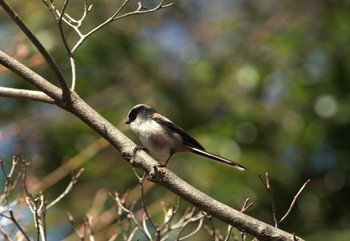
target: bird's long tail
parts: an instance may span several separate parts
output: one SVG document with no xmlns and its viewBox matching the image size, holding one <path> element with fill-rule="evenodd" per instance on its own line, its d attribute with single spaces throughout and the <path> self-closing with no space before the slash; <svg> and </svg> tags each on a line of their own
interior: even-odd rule
<svg viewBox="0 0 350 241">
<path fill-rule="evenodd" d="M 224 158 L 208 152 L 193 147 L 189 147 L 189 148 L 191 152 L 201 156 L 207 157 L 208 158 L 219 162 L 223 164 L 227 165 L 231 167 L 233 167 L 241 171 L 243 171 L 247 169 L 243 166 L 239 164 Z"/>
</svg>

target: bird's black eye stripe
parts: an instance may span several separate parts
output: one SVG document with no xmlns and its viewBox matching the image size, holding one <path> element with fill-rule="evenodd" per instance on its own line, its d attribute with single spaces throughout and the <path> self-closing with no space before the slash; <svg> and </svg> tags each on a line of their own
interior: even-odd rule
<svg viewBox="0 0 350 241">
<path fill-rule="evenodd" d="M 150 115 L 156 112 L 155 111 L 155 110 L 147 105 L 141 104 L 136 106 L 129 112 L 128 117 L 128 121 L 129 123 L 135 120 L 139 114 L 143 119 L 146 116 Z"/>
<path fill-rule="evenodd" d="M 146 106 L 142 105 L 140 105 L 138 106 L 133 108 L 130 112 L 128 116 L 130 122 L 134 121 L 137 118 L 138 114 L 143 113 L 146 111 Z"/>
<path fill-rule="evenodd" d="M 130 122 L 134 121 L 136 119 L 137 115 L 140 111 L 139 108 L 138 108 L 131 110 L 129 114 L 128 118 Z"/>
</svg>

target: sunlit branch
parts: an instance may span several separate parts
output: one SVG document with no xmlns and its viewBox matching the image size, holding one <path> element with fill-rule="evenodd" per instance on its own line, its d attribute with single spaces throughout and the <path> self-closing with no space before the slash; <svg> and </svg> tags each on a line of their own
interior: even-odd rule
<svg viewBox="0 0 350 241">
<path fill-rule="evenodd" d="M 294 197 L 293 200 L 290 205 L 289 208 L 285 214 L 279 221 L 280 224 L 287 216 L 288 216 L 292 209 L 296 201 L 306 186 L 311 180 L 312 179 L 308 179 L 302 186 L 298 192 Z"/>
<path fill-rule="evenodd" d="M 44 93 L 40 91 L 36 91 L 30 90 L 20 89 L 4 87 L 0 87 L 0 97 L 5 97 L 19 99 L 24 99 L 41 102 L 52 104 L 55 104 L 55 102 L 52 98 L 48 96 Z"/>
</svg>

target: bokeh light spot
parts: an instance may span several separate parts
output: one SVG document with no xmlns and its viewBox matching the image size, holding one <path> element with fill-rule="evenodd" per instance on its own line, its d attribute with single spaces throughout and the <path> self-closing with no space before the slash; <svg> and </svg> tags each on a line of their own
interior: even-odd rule
<svg viewBox="0 0 350 241">
<path fill-rule="evenodd" d="M 322 95 L 316 99 L 314 106 L 314 109 L 317 115 L 322 118 L 328 118 L 332 117 L 336 114 L 338 110 L 338 106 L 336 100 L 330 95 Z"/>
<path fill-rule="evenodd" d="M 242 122 L 244 123 L 240 123 L 236 128 L 236 137 L 237 141 L 244 144 L 248 144 L 253 142 L 255 141 L 258 134 L 257 128 L 252 123 L 248 122 Z"/>
<path fill-rule="evenodd" d="M 251 66 L 247 65 L 239 69 L 236 76 L 237 80 L 238 83 L 241 88 L 245 90 L 250 91 L 255 89 L 259 81 L 259 75 L 256 69 Z"/>
<path fill-rule="evenodd" d="M 345 182 L 345 178 L 343 173 L 338 171 L 330 171 L 325 175 L 324 180 L 325 186 L 331 191 L 337 191 L 341 189 L 344 186 Z"/>
</svg>

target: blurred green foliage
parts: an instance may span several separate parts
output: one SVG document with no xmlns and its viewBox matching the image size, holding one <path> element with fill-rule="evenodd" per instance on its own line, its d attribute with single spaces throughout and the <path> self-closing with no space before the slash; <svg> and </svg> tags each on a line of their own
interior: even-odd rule
<svg viewBox="0 0 350 241">
<path fill-rule="evenodd" d="M 278 218 L 282 217 L 299 188 L 308 178 L 312 180 L 300 197 L 294 210 L 280 227 L 309 240 L 345 240 L 350 230 L 350 208 L 348 204 L 350 189 L 349 173 L 350 169 L 350 48 L 349 1 L 251 1 L 209 0 L 203 1 L 177 1 L 175 6 L 151 14 L 131 17 L 112 23 L 96 33 L 81 46 L 76 55 L 78 76 L 76 91 L 102 115 L 136 141 L 135 137 L 123 123 L 130 108 L 137 103 L 146 103 L 155 107 L 194 136 L 210 151 L 232 159 L 245 165 L 249 170 L 241 173 L 201 158 L 183 154 L 174 156 L 170 168 L 187 181 L 213 197 L 239 210 L 247 196 L 254 204 L 247 214 L 272 224 L 272 218 L 269 198 L 258 178 L 258 174 L 269 173 L 273 193 L 276 200 Z M 73 116 L 54 106 L 26 101 L 0 98 L 0 155 L 9 160 L 12 155 L 23 156 L 32 162 L 31 168 L 33 176 L 44 177 L 98 139 L 97 135 Z M 138 184 L 131 168 L 113 148 L 109 147 L 101 150 L 82 165 L 86 170 L 75 188 L 55 209 L 60 218 L 48 221 L 70 228 L 64 217 L 66 209 L 78 217 L 88 211 L 95 193 L 101 188 L 110 191 L 126 192 Z M 70 75 L 69 62 L 52 16 L 40 1 L 29 2 L 13 1 L 12 5 L 48 49 L 68 79 Z M 42 61 L 33 47 L 1 9 L 0 12 L 0 48 L 14 56 L 54 83 L 57 83 L 47 65 Z M 96 1 L 84 24 L 84 29 L 91 29 L 113 13 L 122 1 Z M 14 75 L 3 70 L 0 79 L 0 86 L 33 88 Z M 69 181 L 69 176 L 45 191 L 53 196 L 63 190 Z M 80 16 L 82 3 L 72 0 L 67 11 L 74 16 Z M 162 187 L 154 187 L 148 198 L 153 201 L 161 198 L 165 191 Z M 73 31 L 66 28 L 71 47 L 77 39 Z M 157 1 L 145 1 L 145 6 L 152 6 Z M 136 8 L 132 2 L 130 8 Z"/>
</svg>

